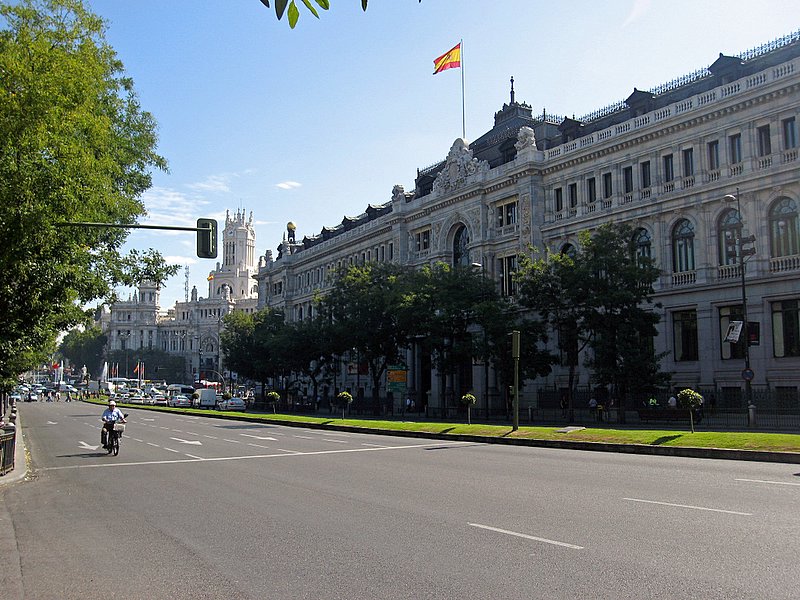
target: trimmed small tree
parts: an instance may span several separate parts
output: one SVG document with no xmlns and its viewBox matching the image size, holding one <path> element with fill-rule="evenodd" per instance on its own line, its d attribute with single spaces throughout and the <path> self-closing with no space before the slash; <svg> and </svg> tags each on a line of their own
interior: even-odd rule
<svg viewBox="0 0 800 600">
<path fill-rule="evenodd" d="M 345 418 L 345 412 L 348 406 L 352 403 L 353 399 L 352 395 L 346 391 L 342 391 L 337 395 L 337 399 L 343 412 L 342 420 Z"/>
<path fill-rule="evenodd" d="M 276 390 L 272 390 L 266 394 L 266 398 L 267 402 L 272 403 L 273 407 L 273 413 L 276 413 L 276 408 L 277 404 L 280 400 L 280 395 Z"/>
<path fill-rule="evenodd" d="M 467 418 L 468 424 L 471 424 L 471 407 L 476 404 L 476 397 L 470 393 L 465 393 L 461 398 L 461 402 L 466 406 L 467 410 Z"/>
<path fill-rule="evenodd" d="M 703 401 L 702 395 L 695 391 L 687 388 L 680 391 L 677 396 L 677 399 L 680 406 L 689 410 L 691 432 L 695 433 L 693 417 L 695 409 L 701 405 Z"/>
</svg>

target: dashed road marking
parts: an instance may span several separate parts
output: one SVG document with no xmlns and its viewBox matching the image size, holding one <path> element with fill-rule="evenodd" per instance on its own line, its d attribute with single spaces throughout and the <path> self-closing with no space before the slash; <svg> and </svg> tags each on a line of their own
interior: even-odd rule
<svg viewBox="0 0 800 600">
<path fill-rule="evenodd" d="M 752 516 L 752 513 L 748 513 L 707 507 L 703 507 L 656 501 L 643 499 L 627 498 L 623 498 L 623 500 L 658 505 L 697 510 L 715 512 L 744 516 Z"/>
<path fill-rule="evenodd" d="M 474 523 L 468 523 L 470 526 L 503 534 L 530 540 L 568 548 L 582 551 L 584 547 L 568 543 L 530 535 L 518 532 L 506 530 L 486 525 Z"/>
</svg>

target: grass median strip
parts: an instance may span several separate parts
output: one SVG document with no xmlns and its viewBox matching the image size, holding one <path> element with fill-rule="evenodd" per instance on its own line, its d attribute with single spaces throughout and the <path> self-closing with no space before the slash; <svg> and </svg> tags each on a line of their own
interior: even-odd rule
<svg viewBox="0 0 800 600">
<path fill-rule="evenodd" d="M 402 421 L 363 419 L 348 419 L 267 413 L 212 412 L 206 409 L 179 409 L 149 406 L 145 409 L 169 412 L 176 412 L 235 419 L 245 418 L 251 422 L 267 424 L 296 424 L 323 425 L 332 429 L 339 427 L 357 428 L 365 432 L 372 431 L 421 432 L 442 435 L 466 435 L 493 438 L 594 442 L 616 444 L 631 444 L 672 447 L 709 448 L 800 453 L 800 434 L 721 431 L 698 431 L 694 433 L 679 430 L 587 428 L 567 433 L 559 432 L 563 426 L 521 426 L 516 432 L 508 425 L 470 424 L 454 422 Z M 102 401 L 89 401 L 99 404 L 106 404 Z M 143 408 L 136 404 L 129 408 Z"/>
</svg>

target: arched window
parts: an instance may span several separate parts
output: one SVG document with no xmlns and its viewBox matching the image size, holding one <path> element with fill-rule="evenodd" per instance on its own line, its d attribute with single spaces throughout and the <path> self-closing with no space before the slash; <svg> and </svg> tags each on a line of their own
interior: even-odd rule
<svg viewBox="0 0 800 600">
<path fill-rule="evenodd" d="M 691 223 L 686 219 L 682 219 L 676 225 L 673 230 L 672 238 L 673 250 L 673 268 L 674 272 L 682 272 L 693 271 L 695 267 L 694 246 L 694 229 Z"/>
<path fill-rule="evenodd" d="M 633 237 L 634 250 L 637 257 L 651 258 L 652 239 L 648 231 L 642 227 L 635 230 Z"/>
<path fill-rule="evenodd" d="M 575 257 L 577 251 L 574 245 L 570 243 L 565 243 L 560 250 L 560 254 L 568 256 L 571 258 Z"/>
<path fill-rule="evenodd" d="M 719 265 L 733 265 L 737 264 L 736 246 L 736 241 L 742 234 L 742 221 L 738 212 L 736 209 L 729 209 L 721 217 L 719 223 L 719 237 L 718 241 L 719 247 Z"/>
<path fill-rule="evenodd" d="M 770 231 L 770 251 L 773 258 L 800 254 L 800 221 L 798 217 L 797 205 L 795 201 L 784 197 L 777 200 L 773 205 L 769 213 Z"/>
<path fill-rule="evenodd" d="M 456 232 L 453 241 L 453 265 L 469 266 L 471 264 L 468 247 L 469 241 L 469 235 L 466 227 L 462 225 Z"/>
</svg>

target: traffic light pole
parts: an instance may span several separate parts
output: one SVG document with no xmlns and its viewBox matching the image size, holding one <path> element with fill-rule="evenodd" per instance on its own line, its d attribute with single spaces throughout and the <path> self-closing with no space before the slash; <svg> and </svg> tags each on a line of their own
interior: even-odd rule
<svg viewBox="0 0 800 600">
<path fill-rule="evenodd" d="M 201 258 L 210 258 L 212 259 L 217 257 L 217 224 L 216 220 L 202 218 L 197 220 L 197 227 L 191 227 L 169 226 L 134 224 L 102 223 L 88 222 L 62 222 L 57 225 L 64 226 L 90 227 L 109 228 L 132 229 L 147 229 L 181 231 L 191 231 L 197 233 L 197 255 Z"/>
</svg>

